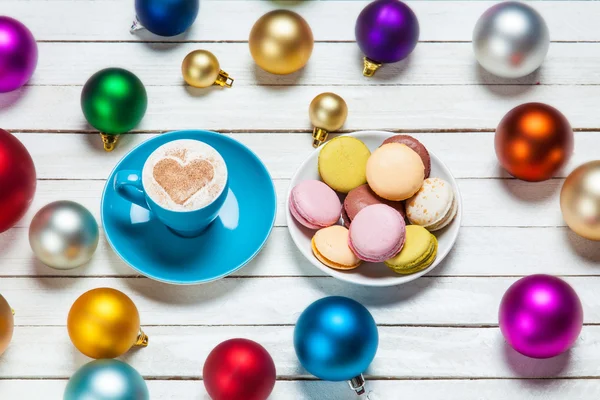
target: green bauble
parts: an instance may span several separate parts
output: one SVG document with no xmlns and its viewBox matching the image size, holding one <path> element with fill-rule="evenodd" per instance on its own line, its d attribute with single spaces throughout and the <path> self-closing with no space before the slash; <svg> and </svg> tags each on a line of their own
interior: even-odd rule
<svg viewBox="0 0 600 400">
<path fill-rule="evenodd" d="M 132 129 L 140 122 L 144 115 L 147 107 L 147 95 L 144 85 L 138 77 L 125 69 L 117 68 L 108 68 L 95 73 L 86 83 L 81 94 L 81 107 L 88 122 L 102 133 L 109 135 L 116 135 L 124 133 Z"/>
</svg>

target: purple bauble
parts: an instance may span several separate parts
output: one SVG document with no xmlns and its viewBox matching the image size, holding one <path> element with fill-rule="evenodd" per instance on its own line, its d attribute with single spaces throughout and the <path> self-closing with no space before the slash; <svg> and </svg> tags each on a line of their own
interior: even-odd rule
<svg viewBox="0 0 600 400">
<path fill-rule="evenodd" d="M 575 342 L 582 328 L 583 322 L 583 312 L 580 300 L 573 288 L 564 281 L 556 277 L 541 274 L 528 276 L 517 281 L 508 289 L 501 301 L 499 313 L 499 322 L 502 333 L 510 345 L 517 351 L 526 356 L 536 358 L 548 358 L 556 356 L 568 350 Z"/>
<path fill-rule="evenodd" d="M 27 27 L 20 22 L 12 18 L 4 16 L 0 16 L 0 93 L 13 91 L 24 85 L 31 77 L 36 67 L 38 55 L 37 45 L 34 37 Z"/>
<path fill-rule="evenodd" d="M 355 30 L 356 40 L 362 51 L 369 59 L 378 63 L 393 63 L 401 60 L 408 56 L 415 48 L 419 37 L 419 25 L 416 15 L 405 3 L 397 0 L 376 0 L 365 7 L 357 19 Z"/>
</svg>

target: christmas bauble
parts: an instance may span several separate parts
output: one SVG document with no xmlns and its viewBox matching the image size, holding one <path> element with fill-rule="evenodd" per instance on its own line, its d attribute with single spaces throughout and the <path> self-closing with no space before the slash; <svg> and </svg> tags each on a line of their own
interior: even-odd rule
<svg viewBox="0 0 600 400">
<path fill-rule="evenodd" d="M 499 313 L 499 323 L 502 333 L 509 344 L 518 352 L 529 357 L 538 358 L 548 358 L 556 356 L 569 349 L 575 342 L 582 328 L 583 322 L 583 312 L 582 305 L 576 293 L 571 286 L 559 278 L 548 275 L 531 275 L 517 281 L 508 289 L 501 301 Z"/>
<path fill-rule="evenodd" d="M 495 146 L 496 154 L 501 165 L 514 177 L 527 181 L 541 181 L 549 179 L 561 168 L 566 164 L 572 154 L 574 137 L 570 124 L 563 114 L 551 106 L 540 103 L 527 103 L 516 107 L 506 114 L 497 127 L 495 135 Z"/>
<path fill-rule="evenodd" d="M 0 16 L 0 93 L 13 91 L 26 84 L 34 73 L 37 64 L 38 56 L 38 51 L 36 41 L 29 29 L 23 24 L 17 20 L 6 16 Z"/>
<path fill-rule="evenodd" d="M 416 16 L 409 6 L 398 0 L 375 0 L 367 5 L 358 16 L 355 27 L 356 40 L 361 50 L 365 54 L 363 75 L 372 76 L 382 63 L 395 63 L 405 58 L 413 51 L 417 44 L 419 36 L 419 24 Z"/>
<path fill-rule="evenodd" d="M 600 241 L 600 160 L 596 160 L 584 164 L 575 169 L 567 178 L 563 185 L 560 196 L 560 204 L 563 217 L 568 226 L 577 234 L 587 239 Z"/>
<path fill-rule="evenodd" d="M 317 147 L 327 140 L 328 132 L 337 130 L 342 127 L 346 120 L 348 112 L 348 108 L 346 103 L 343 98 L 336 94 L 330 92 L 326 92 L 320 94 L 313 99 L 309 107 L 309 117 L 314 127 L 313 134 L 313 147 Z"/>
<path fill-rule="evenodd" d="M 82 366 L 69 380 L 66 387 L 63 400 L 149 400 L 150 398 L 147 386 L 141 375 L 132 367 L 122 361 L 110 359 L 96 360 Z"/>
<path fill-rule="evenodd" d="M 214 85 L 231 87 L 234 80 L 224 71 L 220 69 L 220 65 L 218 60 L 214 54 L 205 50 L 196 50 L 189 53 L 183 60 L 181 69 L 184 80 L 191 86 L 201 88 L 205 88 Z"/>
<path fill-rule="evenodd" d="M 211 351 L 204 365 L 203 372 L 203 379 L 207 392 L 213 400 L 266 400 L 274 388 L 276 377 L 275 365 L 269 353 L 259 344 L 253 341 L 245 339 L 231 339 L 220 344 Z"/>
<path fill-rule="evenodd" d="M 343 297 L 333 296 L 317 300 L 304 310 L 297 321 L 294 332 L 294 345 L 296 353 L 303 367 L 310 373 L 323 380 L 334 381 L 350 380 L 359 376 L 365 371 L 374 358 L 378 347 L 378 331 L 374 319 L 366 308 L 356 301 Z"/>
<path fill-rule="evenodd" d="M 508 1 L 497 4 L 488 9 L 478 20 L 473 33 L 473 47 L 476 59 L 483 68 L 498 76 L 508 78 L 516 78 L 526 76 L 538 68 L 544 60 L 550 44 L 549 32 L 545 22 L 541 15 L 529 5 L 519 2 Z"/>
<path fill-rule="evenodd" d="M 128 296 L 117 290 L 109 288 L 97 288 L 89 291 L 80 296 L 73 304 L 68 315 L 67 326 L 70 339 L 78 350 L 89 357 L 98 359 L 119 357 L 134 346 L 147 346 L 148 337 L 140 330 L 140 318 L 136 306 Z"/>
<path fill-rule="evenodd" d="M 302 17 L 293 11 L 285 10 L 275 10 L 264 15 L 254 24 L 249 37 L 250 52 L 257 65 L 266 71 L 275 74 L 290 74 L 304 67 L 311 55 L 314 43 L 313 35 L 310 26 Z"/>
<path fill-rule="evenodd" d="M 29 241 L 32 249 L 38 259 L 48 266 L 57 269 L 71 269 L 81 266 L 90 260 L 97 247 L 99 239 L 99 232 L 98 225 L 94 217 L 86 208 L 79 204 L 71 201 L 56 201 L 45 206 L 36 213 L 30 225 L 29 232 Z"/>
<path fill-rule="evenodd" d="M 15 137 L 6 131 L 0 128 L 0 233 L 1 233 L 12 227 L 25 213 L 28 209 L 33 199 L 36 188 L 36 173 L 33 161 L 25 146 Z"/>
<path fill-rule="evenodd" d="M 8 347 L 13 335 L 14 327 L 14 318 L 12 310 L 5 298 L 0 294 L 0 356 L 4 353 Z"/>
<path fill-rule="evenodd" d="M 135 0 L 135 7 L 137 19 L 145 29 L 159 36 L 174 36 L 182 33 L 188 29 L 194 22 L 198 14 L 199 8 L 199 0 Z"/>
<path fill-rule="evenodd" d="M 134 128 L 142 120 L 147 108 L 147 95 L 144 85 L 138 77 L 125 69 L 117 68 L 107 68 L 96 73 L 87 81 L 82 90 L 81 101 L 82 110 L 88 123 L 105 135 L 112 136 L 112 138 L 103 137 L 105 148 L 108 152 L 114 148 L 115 139 L 114 135 L 122 134 Z"/>
</svg>

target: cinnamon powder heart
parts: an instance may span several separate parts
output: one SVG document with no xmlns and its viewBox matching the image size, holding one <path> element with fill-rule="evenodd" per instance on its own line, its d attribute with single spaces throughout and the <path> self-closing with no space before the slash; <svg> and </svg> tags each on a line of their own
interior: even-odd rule
<svg viewBox="0 0 600 400">
<path fill-rule="evenodd" d="M 180 205 L 183 204 L 196 193 L 213 180 L 214 176 L 214 168 L 211 163 L 205 160 L 194 160 L 184 165 L 173 159 L 169 158 L 165 158 L 156 163 L 153 169 L 153 174 L 156 181 L 165 191 L 174 202 Z"/>
</svg>

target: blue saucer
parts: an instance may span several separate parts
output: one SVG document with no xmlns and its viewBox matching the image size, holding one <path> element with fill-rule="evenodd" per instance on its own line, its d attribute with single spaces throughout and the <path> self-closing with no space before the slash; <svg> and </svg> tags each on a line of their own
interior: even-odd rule
<svg viewBox="0 0 600 400">
<path fill-rule="evenodd" d="M 135 270 L 146 276 L 159 281 L 176 284 L 196 284 L 216 280 L 234 272 L 249 262 L 263 247 L 274 225 L 276 212 L 276 195 L 272 181 L 266 168 L 255 154 L 236 140 L 214 132 L 190 130 L 167 133 L 146 141 L 127 154 L 117 165 L 109 176 L 102 196 L 101 217 L 107 240 L 118 255 Z M 196 139 L 211 145 L 221 154 L 227 164 L 229 180 L 229 192 L 224 205 L 217 218 L 201 236 L 193 238 L 183 238 L 174 234 L 154 217 L 151 212 L 129 202 L 120 197 L 113 189 L 114 176 L 119 170 L 130 169 L 141 170 L 146 159 L 156 148 L 169 141 L 178 139 Z"/>
</svg>

